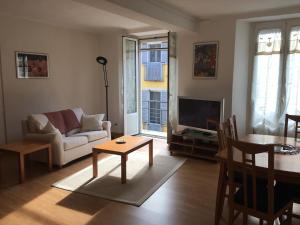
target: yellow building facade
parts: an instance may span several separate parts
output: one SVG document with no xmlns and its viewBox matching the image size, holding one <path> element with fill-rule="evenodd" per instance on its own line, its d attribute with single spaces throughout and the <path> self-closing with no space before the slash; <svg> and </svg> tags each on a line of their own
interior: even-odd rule
<svg viewBox="0 0 300 225">
<path fill-rule="evenodd" d="M 147 64 L 141 64 L 140 72 L 141 78 L 141 89 L 143 93 L 143 91 L 154 92 L 158 92 L 162 93 L 163 92 L 166 97 L 165 96 L 164 101 L 159 104 L 165 106 L 161 108 L 159 109 L 161 110 L 165 110 L 160 112 L 160 132 L 167 132 L 167 121 L 166 123 L 167 115 L 167 101 L 168 77 L 168 64 L 162 64 L 162 80 L 153 81 L 151 80 L 147 80 L 146 77 Z M 154 129 L 150 127 L 153 126 L 153 122 L 151 125 L 151 121 L 147 120 L 145 121 L 143 118 L 142 123 L 142 129 L 145 130 L 152 130 Z M 147 114 L 146 113 L 143 108 L 142 112 L 143 114 Z M 142 117 L 149 116 L 148 114 L 146 115 L 142 115 Z M 151 115 L 152 111 L 147 112 Z M 143 101 L 142 105 L 146 103 L 144 102 Z"/>
</svg>

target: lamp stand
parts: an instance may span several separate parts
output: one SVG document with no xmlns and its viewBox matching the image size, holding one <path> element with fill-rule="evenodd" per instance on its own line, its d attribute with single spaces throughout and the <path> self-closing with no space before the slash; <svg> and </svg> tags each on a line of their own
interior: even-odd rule
<svg viewBox="0 0 300 225">
<path fill-rule="evenodd" d="M 106 118 L 107 122 L 109 120 L 108 111 L 108 86 L 109 88 L 108 84 L 108 80 L 107 73 L 106 65 L 103 65 L 104 82 L 105 86 L 105 90 L 106 104 Z"/>
</svg>

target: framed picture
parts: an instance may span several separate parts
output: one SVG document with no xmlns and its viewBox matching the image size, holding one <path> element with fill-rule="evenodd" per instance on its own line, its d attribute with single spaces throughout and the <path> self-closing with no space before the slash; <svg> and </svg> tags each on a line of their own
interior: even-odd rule
<svg viewBox="0 0 300 225">
<path fill-rule="evenodd" d="M 193 78 L 195 79 L 208 78 L 216 78 L 217 76 L 217 70 L 218 46 L 218 42 L 207 42 L 203 43 L 195 43 L 194 45 L 193 52 L 194 56 L 193 73 Z"/>
<path fill-rule="evenodd" d="M 38 53 L 16 52 L 16 68 L 17 78 L 48 78 L 49 76 L 48 63 L 48 56 L 47 54 L 39 53 Z"/>
</svg>

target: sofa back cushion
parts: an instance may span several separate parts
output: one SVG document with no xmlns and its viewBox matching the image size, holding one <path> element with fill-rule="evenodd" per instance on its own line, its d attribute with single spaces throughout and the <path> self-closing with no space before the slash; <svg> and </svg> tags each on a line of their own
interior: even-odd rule
<svg viewBox="0 0 300 225">
<path fill-rule="evenodd" d="M 33 114 L 28 116 L 28 126 L 29 132 L 36 133 L 41 131 L 47 124 L 49 120 L 48 119 L 44 114 Z"/>
<path fill-rule="evenodd" d="M 62 113 L 60 112 L 62 111 L 58 111 L 56 112 L 52 112 L 44 113 L 52 124 L 63 134 L 65 134 L 67 130 Z"/>
<path fill-rule="evenodd" d="M 84 115 L 84 114 L 83 110 L 81 109 L 83 108 L 75 108 L 71 109 L 74 113 L 76 115 L 77 119 L 81 125 L 82 116 Z"/>
<path fill-rule="evenodd" d="M 75 114 L 71 109 L 66 109 L 68 110 L 63 110 L 61 111 L 65 124 L 66 128 L 66 132 L 68 132 L 72 130 L 80 128 L 80 123 L 77 118 Z"/>
</svg>

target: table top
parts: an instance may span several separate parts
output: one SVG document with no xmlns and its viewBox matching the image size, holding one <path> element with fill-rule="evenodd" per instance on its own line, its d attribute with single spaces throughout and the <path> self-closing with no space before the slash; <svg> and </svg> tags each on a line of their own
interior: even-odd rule
<svg viewBox="0 0 300 225">
<path fill-rule="evenodd" d="M 98 150 L 99 152 L 103 152 L 113 154 L 122 155 L 127 154 L 142 147 L 143 146 L 148 144 L 153 141 L 151 138 L 149 138 L 138 136 L 122 136 L 116 139 L 106 142 L 102 144 L 99 144 L 93 147 L 93 150 Z M 127 142 L 126 143 L 120 144 L 116 143 L 116 140 L 119 139 L 123 139 Z"/>
<path fill-rule="evenodd" d="M 27 154 L 41 150 L 49 147 L 50 145 L 49 143 L 41 142 L 27 140 L 24 140 L 20 141 L 7 144 L 0 145 L 0 150 L 9 151 L 18 153 Z"/>
<path fill-rule="evenodd" d="M 293 178 L 291 179 L 299 179 L 300 184 L 300 154 L 291 155 L 285 154 L 274 154 L 274 164 L 275 176 L 280 176 L 281 180 Z M 300 140 L 298 139 L 287 137 L 276 136 L 266 135 L 250 134 L 238 140 L 251 143 L 262 144 L 273 144 L 292 145 L 300 149 Z M 268 161 L 266 153 L 261 153 L 256 156 L 256 166 L 267 167 L 267 163 Z M 227 150 L 223 149 L 216 154 L 216 157 L 222 161 L 227 161 Z M 240 162 L 242 156 L 235 151 L 234 159 Z"/>
</svg>

